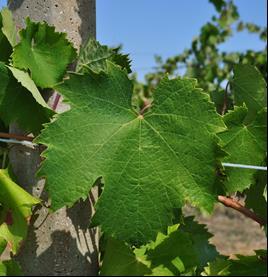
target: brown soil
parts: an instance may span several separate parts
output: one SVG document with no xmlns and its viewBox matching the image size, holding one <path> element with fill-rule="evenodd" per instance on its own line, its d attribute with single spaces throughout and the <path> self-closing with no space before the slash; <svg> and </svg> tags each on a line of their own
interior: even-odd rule
<svg viewBox="0 0 268 277">
<path fill-rule="evenodd" d="M 211 243 L 213 243 L 221 254 L 226 255 L 242 254 L 245 255 L 254 255 L 254 250 L 267 248 L 267 242 L 266 237 L 264 231 L 260 228 L 259 224 L 248 218 L 238 212 L 219 204 L 215 208 L 215 210 L 213 214 L 209 216 L 205 216 L 201 214 L 195 209 L 190 207 L 186 207 L 184 211 L 185 215 L 195 215 L 197 220 L 202 224 L 206 224 L 209 231 L 211 233 L 214 235 L 211 239 Z"/>
</svg>

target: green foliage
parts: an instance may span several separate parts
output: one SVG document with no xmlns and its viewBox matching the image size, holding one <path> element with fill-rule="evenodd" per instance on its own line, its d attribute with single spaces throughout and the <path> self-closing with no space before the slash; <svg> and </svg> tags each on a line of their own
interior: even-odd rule
<svg viewBox="0 0 268 277">
<path fill-rule="evenodd" d="M 267 115 L 266 102 L 267 94 L 265 81 L 259 72 L 255 67 L 248 65 L 236 65 L 234 72 L 234 77 L 231 82 L 234 91 L 235 103 L 240 106 L 229 112 L 224 117 L 224 121 L 228 128 L 228 130 L 220 134 L 223 149 L 229 154 L 224 160 L 226 162 L 253 165 L 263 165 L 266 156 L 267 142 Z M 254 181 L 254 175 L 257 171 L 250 169 L 227 168 L 226 171 L 228 179 L 226 185 L 228 192 L 242 191 L 250 186 Z"/>
<path fill-rule="evenodd" d="M 266 42 L 267 38 L 267 27 L 262 28 L 253 24 L 239 21 L 239 14 L 237 8 L 232 0 L 228 1 L 222 0 L 209 0 L 216 8 L 217 14 L 208 22 L 202 27 L 198 36 L 194 38 L 190 46 L 181 53 L 173 57 L 168 57 L 165 62 L 159 55 L 156 58 L 157 65 L 155 71 L 144 76 L 146 80 L 144 85 L 137 82 L 136 89 L 138 96 L 138 102 L 140 106 L 143 106 L 144 99 L 152 98 L 153 90 L 167 72 L 170 76 L 174 77 L 183 75 L 189 77 L 198 78 L 199 86 L 209 93 L 213 102 L 215 102 L 217 109 L 219 113 L 225 113 L 228 109 L 232 109 L 233 105 L 232 97 L 229 99 L 227 108 L 225 105 L 225 92 L 226 82 L 232 78 L 232 71 L 235 64 L 248 64 L 257 66 L 263 76 L 266 77 L 267 59 L 267 51 L 265 43 L 262 51 L 247 50 L 243 52 L 225 52 L 220 50 L 221 44 L 227 41 L 238 32 L 247 31 L 258 35 L 261 40 Z"/>
<path fill-rule="evenodd" d="M 106 46 L 100 45 L 100 43 L 93 39 L 89 39 L 85 46 L 81 49 L 77 63 L 76 71 L 80 73 L 85 73 L 91 71 L 98 73 L 102 70 L 107 70 L 107 62 L 105 61 L 110 61 L 114 63 L 119 65 L 121 68 L 126 69 L 127 73 L 131 73 L 130 63 L 130 59 L 129 61 L 128 55 L 124 55 L 119 53 L 120 48 L 116 48 L 112 49 Z"/>
<path fill-rule="evenodd" d="M 266 257 L 267 254 L 265 250 L 260 251 L 256 251 L 256 255 L 252 256 L 248 256 L 236 255 L 236 259 L 231 259 L 227 260 L 226 258 L 218 258 L 213 262 L 209 263 L 208 268 L 207 266 L 202 274 L 204 276 L 267 276 L 267 272 Z"/>
<path fill-rule="evenodd" d="M 219 152 L 215 135 L 219 131 L 225 130 L 225 126 L 206 94 L 196 87 L 196 81 L 188 79 L 163 80 L 155 92 L 153 106 L 144 115 L 136 113 L 131 107 L 132 86 L 124 71 L 108 62 L 106 73 L 102 73 L 97 76 L 93 73 L 82 75 L 71 75 L 69 80 L 55 88 L 68 100 L 72 110 L 58 116 L 56 120 L 46 126 L 36 142 L 49 146 L 43 155 L 46 159 L 38 175 L 48 178 L 47 186 L 52 200 L 52 206 L 55 210 L 65 205 L 70 206 L 81 197 L 86 197 L 90 188 L 101 175 L 106 186 L 98 203 L 94 222 L 101 225 L 105 232 L 132 242 L 142 243 L 154 238 L 158 230 L 164 231 L 172 218 L 172 209 L 181 207 L 185 201 L 211 212 L 216 198 L 214 185 L 216 177 L 216 169 Z M 59 166 L 63 168 L 59 173 Z M 65 143 L 61 143 L 63 137 Z"/>
<path fill-rule="evenodd" d="M 5 66 L 1 61 L 0 63 L 0 75 L 1 79 L 0 88 L 0 118 L 7 126 L 11 123 L 16 123 L 26 131 L 36 134 L 41 130 L 43 123 L 48 122 L 54 112 L 47 106 L 35 85 L 27 73 L 14 68 Z"/>
<path fill-rule="evenodd" d="M 219 194 L 243 193 L 245 197 L 245 206 L 264 220 L 267 214 L 266 172 L 246 169 L 223 168 L 221 162 L 261 165 L 266 165 L 266 141 L 266 84 L 263 78 L 266 74 L 266 53 L 250 51 L 243 53 L 220 53 L 218 46 L 232 36 L 235 23 L 238 31 L 246 30 L 258 34 L 263 41 L 267 36 L 267 31 L 253 24 L 239 22 L 239 13 L 232 1 L 210 0 L 220 14 L 202 27 L 200 35 L 184 53 L 168 60 L 164 64 L 158 56 L 160 66 L 157 72 L 147 76 L 147 85 L 141 85 L 127 76 L 131 71 L 128 56 L 119 53 L 120 48 L 111 49 L 91 39 L 79 53 L 76 71 L 66 75 L 68 65 L 76 60 L 76 52 L 64 34 L 57 32 L 45 23 L 34 23 L 27 19 L 25 29 L 21 30 L 19 42 L 10 12 L 6 8 L 0 12 L 0 132 L 7 132 L 8 124 L 15 123 L 28 132 L 37 135 L 35 142 L 47 147 L 42 155 L 44 159 L 38 176 L 46 178 L 46 188 L 52 201 L 52 210 L 72 205 L 81 198 L 86 198 L 91 188 L 102 180 L 101 195 L 96 205 L 96 212 L 91 226 L 100 225 L 104 240 L 100 273 L 104 275 L 128 275 L 176 276 L 181 275 L 228 276 L 266 275 L 268 270 L 265 263 L 266 251 L 259 249 L 253 257 L 237 255 L 235 259 L 221 256 L 210 242 L 211 234 L 191 217 L 184 218 L 181 209 L 185 203 L 196 206 L 203 211 L 211 212 Z M 20 267 L 12 260 L 2 261 L 7 251 L 11 257 L 18 253 L 21 243 L 26 237 L 29 220 L 32 215 L 32 208 L 40 202 L 17 185 L 7 169 L 0 169 L 0 275 L 21 275 Z M 44 88 L 57 89 L 71 109 L 57 116 L 44 101 Z M 1 142 L 0 157 L 2 167 L 8 167 L 8 148 Z M 199 86 L 194 78 L 177 78 L 179 65 L 186 66 L 186 76 L 198 77 Z M 168 72 L 170 76 L 162 76 Z M 228 81 L 227 87 L 222 86 Z"/>
<path fill-rule="evenodd" d="M 20 267 L 18 263 L 12 260 L 7 260 L 9 261 L 0 261 L 0 276 L 23 276 L 23 274 Z"/>
<path fill-rule="evenodd" d="M 49 88 L 61 81 L 66 71 L 67 67 L 76 57 L 76 52 L 70 42 L 66 38 L 66 34 L 62 33 L 55 33 L 55 27 L 48 26 L 46 23 L 32 23 L 28 17 L 26 20 L 26 29 L 20 30 L 20 42 L 15 47 L 12 56 L 12 63 L 14 67 L 25 70 L 29 70 L 32 78 L 36 85 L 42 88 Z"/>
<path fill-rule="evenodd" d="M 203 226 L 196 223 L 192 217 L 184 218 L 184 224 L 178 225 L 170 226 L 166 235 L 162 233 L 158 233 L 156 240 L 138 248 L 132 248 L 124 243 L 114 239 L 109 238 L 105 249 L 105 253 L 101 270 L 101 275 L 108 276 L 139 276 L 143 275 L 156 276 L 174 276 L 191 274 L 192 275 L 198 275 L 203 269 L 208 262 L 214 260 L 218 255 L 215 247 L 209 244 L 208 240 L 211 236 Z"/>
</svg>

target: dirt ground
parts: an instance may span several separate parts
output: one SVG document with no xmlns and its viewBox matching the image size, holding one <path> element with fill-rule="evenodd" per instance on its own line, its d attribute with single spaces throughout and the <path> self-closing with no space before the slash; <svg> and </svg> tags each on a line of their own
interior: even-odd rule
<svg viewBox="0 0 268 277">
<path fill-rule="evenodd" d="M 206 224 L 208 229 L 210 233 L 214 234 L 214 238 L 211 238 L 211 243 L 213 243 L 221 254 L 226 255 L 240 254 L 247 255 L 254 255 L 254 250 L 267 248 L 267 242 L 265 234 L 263 230 L 259 226 L 259 224 L 237 212 L 220 204 L 216 206 L 215 211 L 212 216 L 206 216 L 202 215 L 194 209 L 190 207 L 185 207 L 184 213 L 188 215 L 195 215 L 197 220 L 202 224 Z"/>
</svg>

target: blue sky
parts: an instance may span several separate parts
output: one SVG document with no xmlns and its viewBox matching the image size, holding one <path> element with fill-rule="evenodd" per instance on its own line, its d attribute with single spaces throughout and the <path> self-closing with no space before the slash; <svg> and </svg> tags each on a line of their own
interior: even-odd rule
<svg viewBox="0 0 268 277">
<path fill-rule="evenodd" d="M 154 59 L 155 54 L 161 55 L 162 57 L 166 58 L 180 52 L 185 48 L 189 46 L 194 36 L 198 35 L 201 26 L 208 21 L 215 12 L 213 6 L 206 0 L 96 0 L 97 4 L 97 39 L 102 43 L 111 46 L 116 46 L 123 43 L 123 51 L 130 54 L 132 60 L 133 70 L 137 72 L 140 80 L 146 72 L 150 72 L 155 64 Z M 235 3 L 238 7 L 242 20 L 255 23 L 265 27 L 267 18 L 266 8 L 267 4 L 266 0 L 235 0 Z M 220 47 L 227 51 L 235 50 L 258 49 L 263 49 L 263 43 L 258 40 L 257 36 L 243 32 Z M 4 0 L 0 0 L 0 7 L 7 2 Z"/>
</svg>

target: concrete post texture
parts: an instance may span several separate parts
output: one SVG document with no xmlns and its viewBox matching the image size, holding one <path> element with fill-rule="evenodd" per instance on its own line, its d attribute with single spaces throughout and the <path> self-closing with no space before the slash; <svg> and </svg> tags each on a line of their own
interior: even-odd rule
<svg viewBox="0 0 268 277">
<path fill-rule="evenodd" d="M 99 255 L 98 246 L 98 233 L 97 229 L 89 229 L 90 219 L 94 211 L 94 204 L 97 197 L 97 190 L 90 193 L 86 201 L 81 201 L 70 208 L 63 208 L 54 213 L 49 213 L 46 207 L 35 208 L 27 239 L 24 243 L 19 254 L 16 258 L 21 266 L 25 276 L 96 276 L 98 272 L 98 259 Z M 23 28 L 25 19 L 28 15 L 33 21 L 45 21 L 49 24 L 55 26 L 57 31 L 62 32 L 66 32 L 68 37 L 77 49 L 90 37 L 96 37 L 96 15 L 95 0 L 11 0 L 8 4 L 9 9 L 12 11 L 17 28 Z M 44 180 L 37 180 L 35 176 L 37 170 L 40 164 L 40 149 L 30 149 L 20 145 L 12 147 L 10 154 L 10 159 L 13 170 L 20 184 L 29 192 L 35 196 L 47 201 L 47 196 L 44 188 L 45 184 Z M 10 133 L 24 134 L 16 125 L 15 125 L 10 125 Z"/>
</svg>

